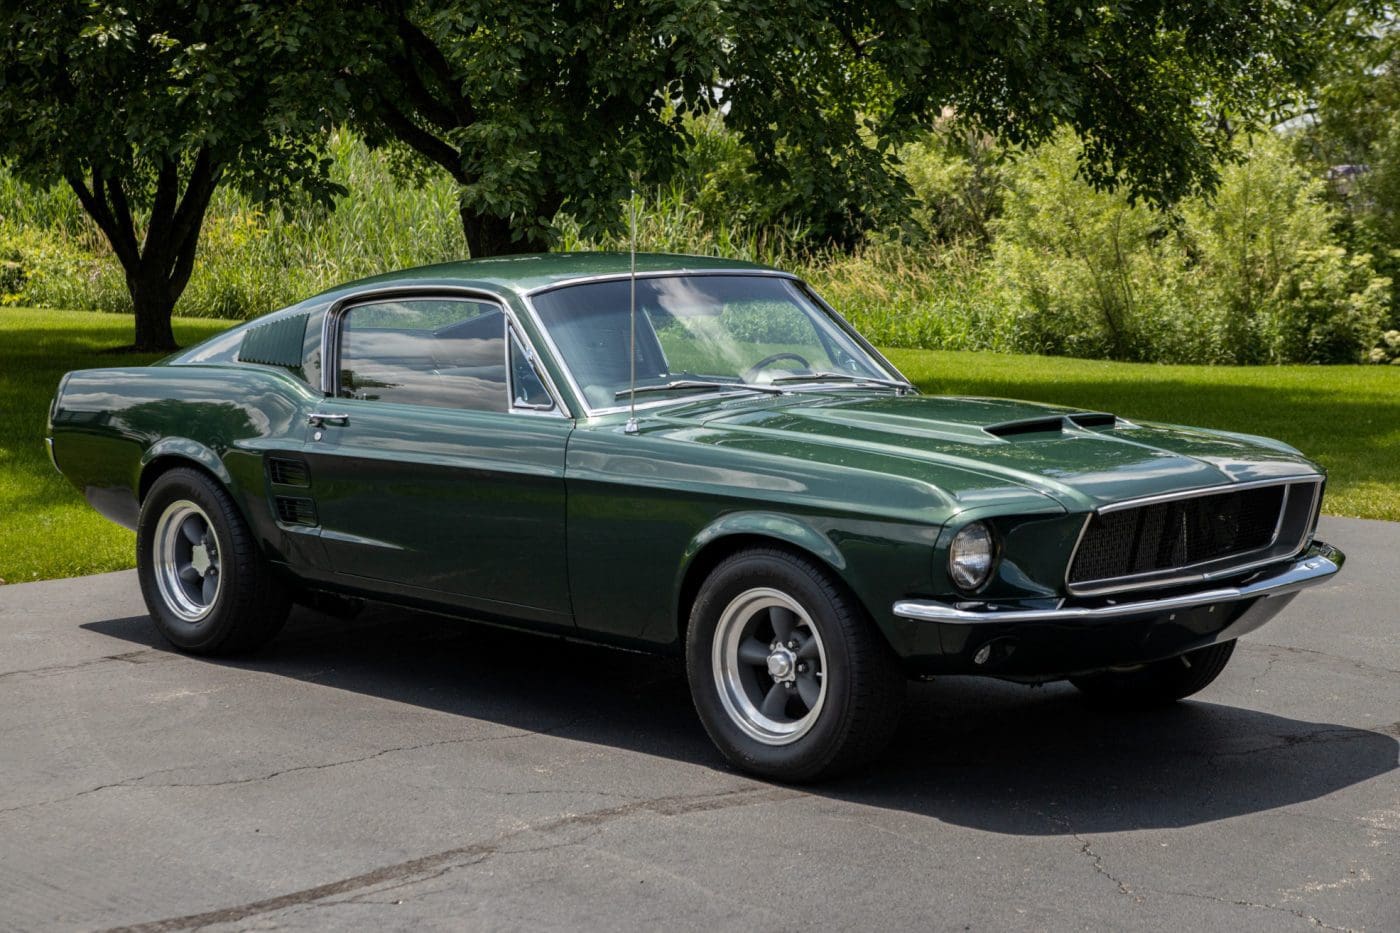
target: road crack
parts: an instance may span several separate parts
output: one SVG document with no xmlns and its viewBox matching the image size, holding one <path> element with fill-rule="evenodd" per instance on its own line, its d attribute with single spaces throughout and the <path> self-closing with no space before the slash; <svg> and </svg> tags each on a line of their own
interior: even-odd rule
<svg viewBox="0 0 1400 933">
<path fill-rule="evenodd" d="M 437 875 L 464 862 L 481 861 L 502 851 L 511 841 L 530 833 L 550 834 L 579 827 L 590 828 L 642 814 L 674 816 L 782 801 L 804 796 L 801 792 L 784 788 L 760 787 L 738 789 L 716 793 L 653 798 L 578 814 L 567 814 L 506 831 L 488 840 L 452 848 L 436 853 L 378 868 L 361 874 L 267 899 L 221 909 L 111 929 L 107 933 L 164 933 L 223 923 L 236 923 L 251 917 L 316 903 L 334 897 L 407 880 Z"/>
<path fill-rule="evenodd" d="M 53 665 L 0 672 L 0 680 L 12 677 L 26 676 L 41 677 L 78 671 L 115 661 L 137 664 L 150 663 L 169 657 L 166 653 L 152 649 L 143 649 L 134 651 L 100 657 L 65 665 Z"/>
<path fill-rule="evenodd" d="M 1351 667 L 1363 672 L 1384 676 L 1400 675 L 1400 671 L 1361 661 L 1352 658 L 1348 658 L 1313 649 L 1253 641 L 1243 641 L 1239 643 L 1249 649 L 1267 649 L 1299 656 L 1325 659 L 1332 662 Z"/>
<path fill-rule="evenodd" d="M 518 730 L 502 735 L 454 738 L 392 747 L 355 757 L 278 769 L 264 774 L 214 781 L 180 781 L 152 782 L 152 777 L 192 770 L 189 766 L 162 769 L 122 780 L 99 785 L 65 796 L 0 809 L 0 815 L 65 803 L 100 792 L 122 788 L 210 788 L 236 786 L 270 781 L 291 774 L 335 768 L 370 761 L 390 755 L 443 746 L 473 744 L 548 735 L 567 729 L 589 717 L 579 716 L 558 725 L 539 730 Z M 521 792 L 500 791 L 504 794 Z"/>
<path fill-rule="evenodd" d="M 1152 892 L 1160 895 L 1184 897 L 1210 901 L 1231 906 L 1268 911 L 1287 914 L 1310 923 L 1318 928 L 1339 933 L 1359 933 L 1354 928 L 1334 926 L 1301 910 L 1259 902 L 1229 898 L 1194 892 L 1165 890 Z"/>
</svg>

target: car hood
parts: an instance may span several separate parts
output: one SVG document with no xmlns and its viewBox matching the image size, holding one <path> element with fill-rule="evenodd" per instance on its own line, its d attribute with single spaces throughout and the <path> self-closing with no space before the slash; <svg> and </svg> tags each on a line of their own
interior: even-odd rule
<svg viewBox="0 0 1400 933">
<path fill-rule="evenodd" d="M 1170 491 L 1319 473 L 1319 468 L 1289 446 L 1264 438 L 1188 427 L 1132 422 L 1107 413 L 1010 400 L 938 396 L 897 396 L 847 391 L 696 403 L 672 409 L 664 419 L 672 424 L 703 425 L 704 430 L 685 432 L 690 441 L 780 453 L 799 458 L 926 479 L 953 499 L 974 498 L 989 485 L 1012 485 L 1050 496 L 1071 510 L 1091 509 L 1110 503 Z M 943 478 L 951 474 L 959 478 L 953 490 Z"/>
</svg>

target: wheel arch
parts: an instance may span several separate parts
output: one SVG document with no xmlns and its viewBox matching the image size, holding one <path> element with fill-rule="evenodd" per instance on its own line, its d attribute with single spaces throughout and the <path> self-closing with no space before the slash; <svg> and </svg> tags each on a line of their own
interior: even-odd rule
<svg viewBox="0 0 1400 933">
<path fill-rule="evenodd" d="M 231 490 L 232 478 L 222 460 L 206 445 L 187 438 L 165 438 L 150 447 L 142 456 L 136 485 L 138 505 L 144 501 L 151 488 L 159 477 L 170 470 L 181 466 L 196 468 L 216 481 L 226 490 Z"/>
<path fill-rule="evenodd" d="M 675 589 L 675 615 L 678 646 L 684 644 L 691 608 L 703 582 L 720 563 L 734 554 L 754 548 L 775 548 L 803 558 L 814 559 L 831 574 L 831 579 L 870 614 L 843 576 L 847 563 L 845 557 L 828 536 L 812 526 L 793 517 L 774 513 L 736 513 L 724 517 L 708 526 L 693 538 L 683 557 Z"/>
</svg>

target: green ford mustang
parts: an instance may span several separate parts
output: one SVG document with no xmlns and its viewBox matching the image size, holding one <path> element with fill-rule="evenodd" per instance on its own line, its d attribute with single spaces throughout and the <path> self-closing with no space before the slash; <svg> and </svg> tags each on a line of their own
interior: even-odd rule
<svg viewBox="0 0 1400 933">
<path fill-rule="evenodd" d="M 853 767 L 877 753 L 894 730 L 908 676 L 979 674 L 1030 683 L 1067 679 L 1090 696 L 1122 704 L 1172 701 L 1200 690 L 1223 670 L 1237 637 L 1263 624 L 1301 589 L 1337 573 L 1343 555 L 1313 537 L 1325 477 L 1294 448 L 1258 437 L 1129 421 L 1108 413 L 993 399 L 924 396 L 796 277 L 751 264 L 665 255 L 628 255 L 556 254 L 460 262 L 358 281 L 231 330 L 151 367 L 77 371 L 63 378 L 49 414 L 53 462 L 104 516 L 137 530 L 138 578 L 156 626 L 179 649 L 208 654 L 251 650 L 276 634 L 294 601 L 347 607 L 368 599 L 630 647 L 683 653 L 698 714 L 721 752 L 738 767 L 785 780 L 813 779 Z"/>
</svg>

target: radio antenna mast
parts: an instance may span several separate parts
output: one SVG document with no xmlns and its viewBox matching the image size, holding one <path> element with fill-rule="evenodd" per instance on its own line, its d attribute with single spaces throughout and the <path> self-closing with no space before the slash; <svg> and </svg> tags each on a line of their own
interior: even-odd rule
<svg viewBox="0 0 1400 933">
<path fill-rule="evenodd" d="M 640 430 L 635 413 L 636 405 L 636 264 L 637 238 L 636 190 L 633 186 L 629 199 L 630 213 L 630 272 L 629 276 L 630 298 L 629 304 L 630 314 L 629 357 L 630 368 L 629 395 L 630 407 L 629 418 L 625 427 L 625 434 L 636 434 Z"/>
</svg>

